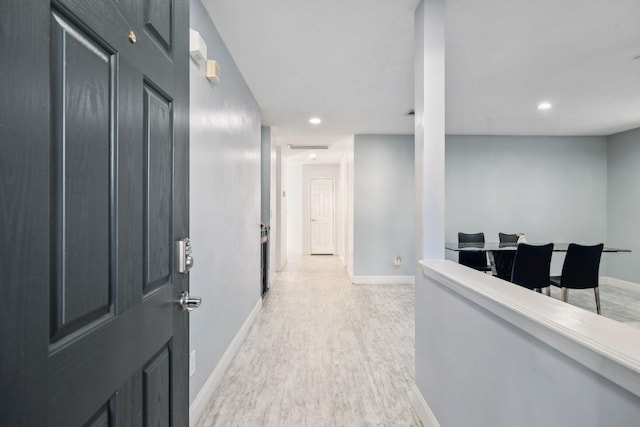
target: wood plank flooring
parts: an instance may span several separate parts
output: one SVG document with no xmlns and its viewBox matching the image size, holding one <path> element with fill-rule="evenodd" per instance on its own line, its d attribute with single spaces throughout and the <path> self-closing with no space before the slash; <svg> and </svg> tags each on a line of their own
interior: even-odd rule
<svg viewBox="0 0 640 427">
<path fill-rule="evenodd" d="M 408 395 L 414 380 L 414 287 L 409 285 L 352 285 L 337 257 L 328 256 L 292 257 L 263 302 L 263 308 L 198 424 L 199 427 L 212 426 L 422 426 L 411 406 Z"/>
<path fill-rule="evenodd" d="M 627 324 L 631 326 L 640 327 L 640 285 L 637 290 L 624 288 L 611 284 L 600 284 L 601 312 L 602 316 Z M 568 289 L 568 303 L 592 312 L 596 312 L 594 293 L 593 289 Z M 551 286 L 551 296 L 557 299 L 561 300 L 561 292 L 559 288 Z"/>
<path fill-rule="evenodd" d="M 411 406 L 408 395 L 414 380 L 414 287 L 406 285 L 352 285 L 337 257 L 325 256 L 291 257 L 284 272 L 278 274 L 275 284 L 263 302 L 263 308 L 198 424 L 199 427 L 218 426 L 422 426 Z M 601 285 L 602 315 L 640 328 L 640 292 L 605 284 Z M 593 290 L 569 290 L 569 303 L 595 312 Z M 559 298 L 559 290 L 552 287 L 552 297 Z"/>
</svg>

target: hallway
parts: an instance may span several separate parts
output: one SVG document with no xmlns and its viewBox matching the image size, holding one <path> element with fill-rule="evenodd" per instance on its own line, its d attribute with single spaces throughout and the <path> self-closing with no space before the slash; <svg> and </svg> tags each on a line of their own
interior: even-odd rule
<svg viewBox="0 0 640 427">
<path fill-rule="evenodd" d="M 414 380 L 414 287 L 410 285 L 352 285 L 338 258 L 330 256 L 291 257 L 284 271 L 278 274 L 276 282 L 263 302 L 263 308 L 197 426 L 421 426 L 407 395 Z"/>
</svg>

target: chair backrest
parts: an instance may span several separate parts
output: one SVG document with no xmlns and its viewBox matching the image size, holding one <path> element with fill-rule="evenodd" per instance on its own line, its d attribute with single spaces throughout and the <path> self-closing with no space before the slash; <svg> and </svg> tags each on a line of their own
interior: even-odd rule
<svg viewBox="0 0 640 427">
<path fill-rule="evenodd" d="M 571 243 L 568 247 L 562 270 L 561 283 L 562 287 L 577 289 L 593 288 L 598 287 L 599 279 L 599 266 L 604 245 L 602 244 L 587 246 Z"/>
<path fill-rule="evenodd" d="M 471 267 L 483 267 L 487 265 L 487 261 L 486 252 L 459 252 L 459 263 Z M 485 243 L 484 233 L 462 233 L 458 232 L 458 244 L 471 243 Z"/>
<path fill-rule="evenodd" d="M 518 245 L 514 261 L 511 279 L 512 282 L 519 285 L 530 289 L 543 288 L 550 286 L 550 266 L 553 249 L 553 243 L 542 245 L 531 245 L 522 243 Z"/>
<path fill-rule="evenodd" d="M 477 233 L 463 233 L 459 232 L 458 235 L 458 242 L 461 243 L 484 243 L 485 241 L 484 233 L 483 232 Z"/>
<path fill-rule="evenodd" d="M 514 249 L 512 250 L 506 250 L 496 251 L 493 253 L 496 272 L 498 277 L 504 280 L 510 281 L 511 279 L 513 263 L 515 255 L 517 243 L 519 236 L 516 234 L 508 234 L 499 232 L 499 247 L 502 248 L 506 247 Z"/>
<path fill-rule="evenodd" d="M 519 236 L 516 234 L 508 234 L 499 232 L 499 242 L 502 243 L 517 243 Z"/>
</svg>

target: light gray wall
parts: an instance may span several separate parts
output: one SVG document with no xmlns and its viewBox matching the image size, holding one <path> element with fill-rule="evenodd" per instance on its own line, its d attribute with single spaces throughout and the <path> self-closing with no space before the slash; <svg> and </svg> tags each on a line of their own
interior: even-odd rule
<svg viewBox="0 0 640 427">
<path fill-rule="evenodd" d="M 355 135 L 354 140 L 354 261 L 353 274 L 366 276 L 393 275 L 413 276 L 416 258 L 414 232 L 415 228 L 414 191 L 414 135 Z M 402 265 L 397 268 L 393 263 L 396 256 L 402 257 Z"/>
<path fill-rule="evenodd" d="M 416 275 L 416 313 L 416 385 L 441 426 L 537 427 L 596 426 L 637 426 L 640 418 L 640 398 L 605 378 L 488 310 L 422 274 L 420 265 Z M 543 334 L 544 326 L 531 328 Z M 541 310 L 540 318 L 550 311 Z M 510 307 L 501 301 L 498 306 Z M 496 291 L 488 287 L 492 296 Z"/>
<path fill-rule="evenodd" d="M 620 279 L 640 283 L 640 139 L 640 128 L 609 136 L 607 145 L 608 173 L 607 183 L 608 199 L 607 229 L 608 235 L 608 245 L 630 249 L 633 253 L 621 253 L 608 256 L 608 275 Z"/>
<path fill-rule="evenodd" d="M 259 235 L 260 213 L 260 182 L 261 120 L 259 107 L 200 1 L 191 0 L 191 27 L 199 32 L 207 44 L 208 56 L 215 59 L 221 66 L 221 81 L 216 85 L 210 84 L 204 76 L 204 71 L 191 60 L 190 71 L 190 163 L 190 229 L 196 266 L 190 273 L 190 293 L 202 297 L 202 307 L 190 314 L 190 350 L 196 349 L 196 371 L 190 382 L 190 403 L 194 399 L 216 366 L 224 352 L 260 298 L 260 254 Z"/>
<path fill-rule="evenodd" d="M 267 225 L 271 224 L 270 214 L 271 190 L 271 127 L 262 127 L 261 130 L 261 222 Z"/>
<path fill-rule="evenodd" d="M 486 136 L 446 136 L 446 211 L 446 242 L 456 242 L 458 232 L 484 232 L 486 241 L 498 242 L 498 232 L 525 232 L 528 242 L 574 242 L 586 244 L 603 242 L 610 244 L 607 240 L 607 146 L 606 137 Z M 554 254 L 551 272 L 560 274 L 563 258 L 561 254 Z M 447 259 L 457 260 L 457 255 L 447 251 Z M 600 274 L 606 272 L 605 254 Z"/>
</svg>

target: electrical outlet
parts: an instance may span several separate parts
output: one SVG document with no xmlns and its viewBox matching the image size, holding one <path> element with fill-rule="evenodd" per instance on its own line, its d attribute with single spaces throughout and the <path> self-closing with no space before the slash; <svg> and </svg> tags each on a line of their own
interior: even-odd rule
<svg viewBox="0 0 640 427">
<path fill-rule="evenodd" d="M 397 256 L 394 261 L 394 265 L 397 267 L 399 267 L 401 264 L 402 260 L 400 256 Z"/>
<path fill-rule="evenodd" d="M 196 351 L 195 349 L 190 352 L 189 363 L 189 376 L 193 376 L 196 370 Z"/>
</svg>

